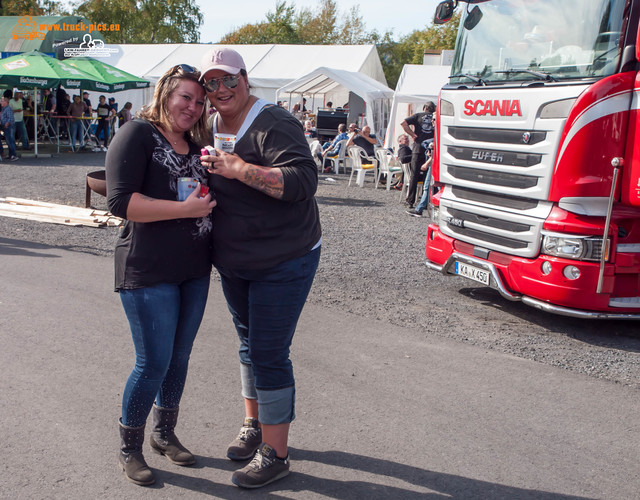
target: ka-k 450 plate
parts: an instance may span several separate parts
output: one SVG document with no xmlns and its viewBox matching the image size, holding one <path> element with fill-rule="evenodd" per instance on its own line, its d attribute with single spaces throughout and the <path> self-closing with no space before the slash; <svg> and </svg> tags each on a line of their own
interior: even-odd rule
<svg viewBox="0 0 640 500">
<path fill-rule="evenodd" d="M 481 283 L 487 286 L 491 285 L 490 284 L 490 275 L 488 271 L 466 264 L 459 262 L 455 262 L 455 274 L 462 276 Z"/>
</svg>

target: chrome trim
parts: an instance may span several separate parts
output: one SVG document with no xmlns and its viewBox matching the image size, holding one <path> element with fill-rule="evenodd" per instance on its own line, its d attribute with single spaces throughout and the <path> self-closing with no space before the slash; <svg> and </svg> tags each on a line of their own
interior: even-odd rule
<svg viewBox="0 0 640 500">
<path fill-rule="evenodd" d="M 498 290 L 501 296 L 511 301 L 521 301 L 522 295 L 510 292 L 504 284 L 499 272 L 493 264 L 484 260 L 454 252 L 447 260 L 444 265 L 440 266 L 427 260 L 426 264 L 430 269 L 438 271 L 445 275 L 449 274 L 457 276 L 449 270 L 456 261 L 481 268 L 489 272 L 493 280 L 490 287 Z"/>
<path fill-rule="evenodd" d="M 617 247 L 617 253 L 640 253 L 640 244 L 618 244 Z"/>
<path fill-rule="evenodd" d="M 608 207 L 609 199 L 608 197 L 564 197 L 559 200 L 558 206 L 562 209 L 575 214 L 591 216 L 606 216 Z"/>
<path fill-rule="evenodd" d="M 596 319 L 619 320 L 640 320 L 640 314 L 630 313 L 613 313 L 586 311 L 559 306 L 547 303 L 528 296 L 522 296 L 522 303 L 543 311 L 570 317 L 584 319 Z"/>
<path fill-rule="evenodd" d="M 612 214 L 613 205 L 619 172 L 619 166 L 614 165 L 612 184 L 611 189 L 603 234 L 602 239 L 601 254 L 599 274 L 596 290 L 598 294 L 602 293 L 603 283 L 604 279 L 605 263 L 607 259 L 607 243 L 609 230 Z M 612 165 L 615 163 L 612 159 Z"/>
<path fill-rule="evenodd" d="M 552 304 L 527 296 L 512 293 L 506 289 L 496 268 L 491 263 L 478 259 L 469 256 L 453 253 L 442 266 L 427 260 L 425 264 L 427 268 L 441 273 L 445 275 L 455 275 L 449 272 L 449 269 L 456 259 L 464 263 L 480 267 L 490 272 L 494 280 L 495 286 L 489 287 L 497 289 L 502 297 L 512 301 L 521 301 L 525 304 L 545 312 L 576 318 L 585 319 L 633 320 L 640 320 L 640 314 L 595 312 L 569 308 Z"/>
</svg>

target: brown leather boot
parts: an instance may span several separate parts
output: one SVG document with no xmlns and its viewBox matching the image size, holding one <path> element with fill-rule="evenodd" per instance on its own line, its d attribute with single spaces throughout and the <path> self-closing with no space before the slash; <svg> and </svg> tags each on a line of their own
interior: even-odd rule
<svg viewBox="0 0 640 500">
<path fill-rule="evenodd" d="M 153 428 L 150 438 L 150 444 L 153 451 L 164 456 L 173 463 L 177 465 L 184 466 L 194 465 L 195 461 L 194 455 L 181 444 L 174 432 L 177 421 L 179 408 L 162 408 L 154 405 L 152 410 Z"/>
<path fill-rule="evenodd" d="M 119 426 L 121 442 L 119 456 L 119 462 L 127 479 L 138 485 L 145 486 L 153 484 L 155 481 L 152 472 L 147 465 L 142 453 L 142 447 L 144 440 L 144 432 L 145 426 L 137 427 L 130 427 L 123 425 L 120 419 Z"/>
</svg>

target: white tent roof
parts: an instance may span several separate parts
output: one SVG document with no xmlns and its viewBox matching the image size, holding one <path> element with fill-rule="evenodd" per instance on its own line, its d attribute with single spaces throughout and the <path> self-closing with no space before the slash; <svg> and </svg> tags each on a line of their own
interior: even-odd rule
<svg viewBox="0 0 640 500">
<path fill-rule="evenodd" d="M 382 83 L 387 84 L 375 45 L 284 45 L 265 44 L 261 45 L 234 45 L 230 46 L 242 55 L 246 65 L 253 94 L 274 102 L 277 89 L 320 66 L 330 66 L 335 68 L 361 72 Z M 115 44 L 108 47 L 119 49 L 106 62 L 135 75 L 149 80 L 154 83 L 171 67 L 181 63 L 185 63 L 198 67 L 203 54 L 212 49 L 212 44 Z M 152 97 L 153 88 L 145 92 L 124 92 L 119 94 L 118 100 L 131 100 L 135 111 Z"/>
<path fill-rule="evenodd" d="M 282 99 L 286 96 L 293 94 L 303 95 L 308 98 L 318 95 L 329 96 L 350 91 L 359 96 L 366 102 L 365 110 L 366 122 L 379 137 L 385 128 L 393 91 L 384 84 L 362 73 L 335 68 L 319 67 L 313 71 L 279 88 L 276 94 L 276 99 Z"/>
<path fill-rule="evenodd" d="M 451 66 L 419 65 L 405 65 L 398 81 L 394 95 L 390 118 L 385 137 L 385 147 L 397 147 L 397 136 L 404 132 L 400 124 L 410 114 L 422 111 L 422 107 L 428 100 L 437 103 L 440 90 L 448 81 L 451 70 Z"/>
</svg>

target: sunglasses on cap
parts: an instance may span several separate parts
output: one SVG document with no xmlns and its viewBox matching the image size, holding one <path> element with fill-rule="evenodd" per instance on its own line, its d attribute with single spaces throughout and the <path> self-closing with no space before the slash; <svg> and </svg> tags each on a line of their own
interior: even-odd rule
<svg viewBox="0 0 640 500">
<path fill-rule="evenodd" d="M 214 92 L 218 90 L 221 82 L 226 88 L 231 89 L 237 87 L 239 80 L 238 75 L 228 75 L 223 77 L 215 79 L 211 79 L 204 83 L 204 87 L 206 91 L 210 92 Z"/>
</svg>

